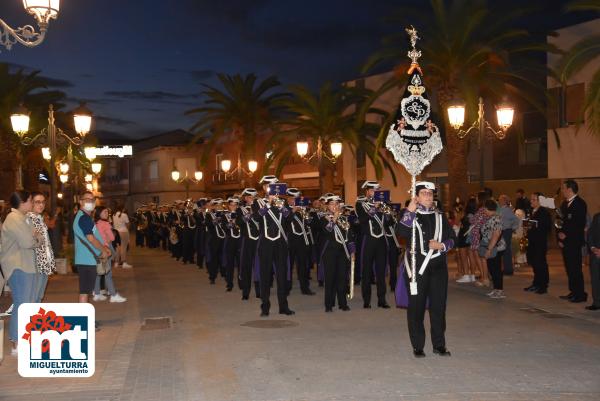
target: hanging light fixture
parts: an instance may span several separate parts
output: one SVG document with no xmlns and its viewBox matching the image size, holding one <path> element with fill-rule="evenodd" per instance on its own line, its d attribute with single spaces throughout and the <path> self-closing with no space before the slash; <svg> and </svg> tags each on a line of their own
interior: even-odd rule
<svg viewBox="0 0 600 401">
<path fill-rule="evenodd" d="M 49 160 L 51 159 L 51 155 L 50 148 L 48 147 L 43 147 L 42 150 L 42 155 L 45 160 Z"/>
<path fill-rule="evenodd" d="M 195 171 L 194 176 L 195 180 L 197 181 L 201 181 L 203 178 L 203 172 L 201 171 Z"/>
<path fill-rule="evenodd" d="M 227 159 L 225 159 L 221 161 L 221 168 L 223 172 L 227 173 L 231 168 L 231 160 Z"/>
<path fill-rule="evenodd" d="M 304 141 L 298 141 L 296 144 L 297 150 L 297 154 L 301 157 L 305 157 L 308 153 L 308 149 L 309 145 L 308 142 Z"/>
<path fill-rule="evenodd" d="M 102 164 L 100 163 L 93 163 L 91 164 L 92 172 L 95 174 L 99 174 L 101 172 L 102 168 Z"/>
<path fill-rule="evenodd" d="M 13 130 L 19 137 L 23 137 L 27 133 L 29 129 L 30 116 L 30 112 L 21 104 L 20 106 L 15 109 L 11 115 L 11 123 Z"/>
<path fill-rule="evenodd" d="M 254 160 L 249 160 L 248 163 L 248 170 L 252 173 L 256 172 L 258 167 L 258 162 Z"/>
<path fill-rule="evenodd" d="M 84 137 L 90 132 L 92 119 L 92 112 L 81 102 L 80 106 L 73 111 L 73 116 L 74 120 L 75 130 L 81 137 Z"/>
<path fill-rule="evenodd" d="M 175 167 L 171 172 L 171 177 L 173 181 L 178 181 L 180 178 L 180 173 Z"/>
<path fill-rule="evenodd" d="M 330 148 L 332 156 L 335 158 L 339 157 L 342 153 L 342 143 L 338 142 L 334 142 L 330 144 Z"/>
<path fill-rule="evenodd" d="M 450 125 L 455 129 L 459 129 L 464 123 L 465 119 L 465 105 L 461 103 L 456 102 L 456 103 L 450 105 L 447 110 Z"/>
</svg>

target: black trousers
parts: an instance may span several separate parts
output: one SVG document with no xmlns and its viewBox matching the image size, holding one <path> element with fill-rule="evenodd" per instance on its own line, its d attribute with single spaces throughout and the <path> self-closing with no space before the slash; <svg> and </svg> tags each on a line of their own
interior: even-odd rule
<svg viewBox="0 0 600 401">
<path fill-rule="evenodd" d="M 259 255 L 260 271 L 260 282 L 261 308 L 263 312 L 269 312 L 270 308 L 270 291 L 272 280 L 273 271 L 275 268 L 275 276 L 277 284 L 277 293 L 279 310 L 284 311 L 288 309 L 287 292 L 288 250 L 288 246 L 284 238 L 273 241 L 264 238 L 260 238 L 257 251 Z"/>
<path fill-rule="evenodd" d="M 222 262 L 223 244 L 223 239 L 216 237 L 211 237 L 208 241 L 208 252 L 210 252 L 210 257 L 207 261 L 208 271 L 209 275 L 209 279 L 212 283 L 216 279 L 218 274 L 221 269 Z"/>
<path fill-rule="evenodd" d="M 290 242 L 290 263 L 292 268 L 296 267 L 298 281 L 299 281 L 301 292 L 305 293 L 309 291 L 309 265 L 311 248 L 306 243 L 303 236 L 297 236 L 291 233 L 289 238 Z M 293 273 L 291 273 L 292 278 L 288 284 L 288 291 L 292 289 Z"/>
<path fill-rule="evenodd" d="M 182 231 L 182 261 L 185 263 L 194 263 L 194 255 L 195 251 L 194 244 L 194 229 L 184 228 Z"/>
<path fill-rule="evenodd" d="M 162 250 L 166 251 L 168 247 L 169 238 L 169 232 L 168 228 L 164 227 L 161 227 L 159 233 L 160 231 L 160 243 Z"/>
<path fill-rule="evenodd" d="M 493 289 L 498 290 L 503 290 L 503 281 L 502 258 L 505 251 L 499 251 L 494 258 L 486 259 L 486 263 L 488 268 L 489 273 L 492 279 L 493 285 Z"/>
<path fill-rule="evenodd" d="M 343 248 L 337 244 L 333 245 L 328 245 L 322 256 L 322 260 L 324 267 L 324 274 L 325 304 L 325 308 L 332 308 L 335 304 L 336 295 L 339 308 L 347 306 L 347 301 L 346 294 L 348 290 L 348 274 L 350 267 L 350 263 Z"/>
<path fill-rule="evenodd" d="M 388 256 L 388 263 L 390 272 L 389 279 L 389 285 L 392 292 L 394 293 L 397 281 L 398 264 L 399 260 L 400 250 L 396 245 L 392 237 L 389 239 Z"/>
<path fill-rule="evenodd" d="M 370 304 L 371 300 L 371 273 L 373 268 L 375 271 L 377 290 L 378 303 L 382 304 L 386 302 L 385 296 L 386 292 L 385 274 L 387 258 L 387 243 L 384 237 L 378 238 L 367 237 L 362 248 L 363 252 L 361 256 L 362 280 L 361 284 L 362 294 L 364 304 Z"/>
<path fill-rule="evenodd" d="M 143 231 L 138 230 L 137 229 L 135 233 L 136 235 L 136 246 L 139 247 L 144 247 L 144 238 L 145 236 Z"/>
<path fill-rule="evenodd" d="M 592 291 L 592 299 L 593 297 L 592 304 L 595 306 L 600 307 L 600 259 L 592 254 L 590 257 L 590 276 Z"/>
<path fill-rule="evenodd" d="M 197 267 L 202 268 L 204 264 L 205 242 L 205 235 L 204 228 L 196 229 L 195 236 L 196 261 Z"/>
<path fill-rule="evenodd" d="M 527 254 L 527 261 L 532 267 L 534 276 L 532 285 L 538 288 L 547 289 L 549 282 L 549 271 L 546 257 L 547 255 L 547 246 L 544 244 L 537 244 L 530 241 L 528 245 Z"/>
<path fill-rule="evenodd" d="M 252 274 L 255 262 L 256 251 L 258 240 L 253 240 L 246 237 L 242 239 L 240 259 L 240 277 L 242 293 L 243 297 L 245 298 L 249 297 L 252 284 Z M 260 295 L 260 290 L 256 290 L 259 297 Z M 256 289 L 260 288 L 257 284 Z"/>
<path fill-rule="evenodd" d="M 427 300 L 429 300 L 429 312 L 431 331 L 431 339 L 434 347 L 445 347 L 446 313 L 447 290 L 448 284 L 448 275 L 447 266 L 433 266 L 429 265 L 425 270 L 422 276 L 417 274 L 417 285 L 418 295 L 410 295 L 410 280 L 404 272 L 406 285 L 409 296 L 407 315 L 407 320 L 410 339 L 413 349 L 421 350 L 424 348 L 426 335 L 425 336 L 424 317 L 426 308 Z"/>
<path fill-rule="evenodd" d="M 566 244 L 562 250 L 562 253 L 568 279 L 569 290 L 575 297 L 580 298 L 584 297 L 585 293 L 584 288 L 584 279 L 582 269 L 582 251 L 581 246 L 577 245 Z"/>
<path fill-rule="evenodd" d="M 236 238 L 228 237 L 225 241 L 224 245 L 225 273 L 225 277 L 228 289 L 233 289 L 235 272 L 237 268 L 239 273 L 240 261 L 240 238 Z"/>
</svg>

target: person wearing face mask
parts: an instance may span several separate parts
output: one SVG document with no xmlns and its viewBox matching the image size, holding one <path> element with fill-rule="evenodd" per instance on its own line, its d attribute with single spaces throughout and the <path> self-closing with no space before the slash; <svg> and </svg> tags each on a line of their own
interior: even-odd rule
<svg viewBox="0 0 600 401">
<path fill-rule="evenodd" d="M 94 290 L 97 275 L 96 270 L 97 259 L 102 258 L 107 258 L 111 255 L 111 251 L 107 246 L 103 245 L 103 239 L 97 227 L 92 218 L 92 215 L 95 208 L 95 198 L 92 192 L 86 191 L 81 195 L 80 200 L 82 208 L 76 215 L 74 219 L 73 225 L 75 252 L 75 263 L 79 276 L 79 303 L 88 303 L 89 294 Z"/>
<path fill-rule="evenodd" d="M 112 230 L 112 227 L 109 221 L 109 210 L 103 206 L 97 206 L 94 211 L 94 221 L 102 239 L 102 242 L 104 246 L 110 249 L 112 254 L 116 253 L 111 244 L 115 239 L 115 236 Z M 110 303 L 118 303 L 125 302 L 126 298 L 121 296 L 116 290 L 115 287 L 111 268 L 104 276 L 107 290 L 110 296 Z M 100 293 L 100 276 L 96 276 L 94 291 L 93 301 L 103 301 L 108 298 Z"/>
<path fill-rule="evenodd" d="M 40 192 L 34 192 L 32 195 L 32 212 L 26 213 L 31 222 L 35 231 L 41 236 L 41 246 L 36 248 L 35 250 L 37 277 L 36 295 L 35 302 L 42 302 L 48 281 L 48 277 L 54 273 L 56 269 L 55 264 L 55 259 L 47 225 L 44 218 L 44 212 L 46 204 L 46 199 L 44 194 Z"/>
<path fill-rule="evenodd" d="M 27 215 L 32 209 L 32 198 L 30 193 L 26 191 L 16 191 L 11 195 L 10 200 L 11 211 L 6 218 L 2 227 L 0 262 L 4 275 L 12 291 L 13 311 L 9 326 L 9 338 L 13 345 L 11 352 L 13 356 L 17 356 L 18 324 L 18 309 L 21 304 L 36 302 L 38 276 L 35 264 L 35 250 L 43 242 L 40 234 L 36 232 Z"/>
</svg>

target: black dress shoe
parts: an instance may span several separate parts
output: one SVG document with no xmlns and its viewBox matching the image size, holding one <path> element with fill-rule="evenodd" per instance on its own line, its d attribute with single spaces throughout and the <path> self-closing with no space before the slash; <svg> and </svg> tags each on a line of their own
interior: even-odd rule
<svg viewBox="0 0 600 401">
<path fill-rule="evenodd" d="M 570 293 L 566 295 L 559 296 L 559 298 L 565 300 L 569 300 L 574 297 L 574 294 L 572 293 Z"/>
<path fill-rule="evenodd" d="M 325 310 L 325 312 L 333 312 L 333 311 L 331 307 L 327 307 Z"/>
<path fill-rule="evenodd" d="M 586 306 L 585 309 L 588 310 L 593 311 L 600 310 L 600 306 L 592 305 L 588 306 Z"/>
<path fill-rule="evenodd" d="M 582 303 L 587 301 L 587 294 L 583 294 L 585 295 L 578 297 L 574 297 L 570 299 L 569 298 L 569 302 L 574 303 Z"/>
<path fill-rule="evenodd" d="M 363 304 L 363 308 L 366 309 L 371 309 L 371 305 L 369 304 L 365 304 L 367 303 Z"/>
<path fill-rule="evenodd" d="M 343 311 L 350 311 L 350 307 L 347 305 L 340 307 L 339 309 Z"/>
<path fill-rule="evenodd" d="M 524 288 L 523 290 L 527 292 L 532 292 L 537 290 L 537 287 L 535 285 L 531 285 L 529 286 Z"/>
<path fill-rule="evenodd" d="M 214 285 L 215 284 L 215 280 L 213 279 L 211 279 L 210 282 L 211 285 Z"/>
<path fill-rule="evenodd" d="M 232 288 L 231 287 L 227 287 L 226 290 L 227 292 L 231 292 L 232 290 Z"/>
<path fill-rule="evenodd" d="M 269 312 L 267 311 L 262 311 L 260 315 L 262 317 L 264 317 L 269 316 Z"/>
<path fill-rule="evenodd" d="M 243 297 L 242 295 L 242 300 L 247 300 L 250 298 L 248 296 L 244 295 Z"/>
<path fill-rule="evenodd" d="M 385 302 L 383 303 L 378 303 L 378 307 L 386 309 L 389 309 L 390 307 L 390 305 Z"/>
<path fill-rule="evenodd" d="M 284 310 L 280 310 L 279 313 L 280 314 L 287 315 L 290 316 L 288 315 L 293 315 L 296 313 L 292 310 L 288 309 Z"/>
<path fill-rule="evenodd" d="M 447 347 L 434 347 L 433 350 L 434 354 L 436 354 L 440 356 L 451 356 L 450 350 L 449 352 L 446 348 Z"/>
<path fill-rule="evenodd" d="M 305 295 L 311 296 L 316 295 L 316 293 L 309 289 L 310 290 L 303 291 L 302 294 Z"/>
<path fill-rule="evenodd" d="M 547 292 L 547 288 L 539 288 L 535 290 L 535 293 L 538 294 L 546 294 Z"/>
<path fill-rule="evenodd" d="M 413 356 L 414 354 L 415 358 L 422 358 L 426 357 L 426 355 L 423 350 L 419 350 L 415 349 L 413 351 Z"/>
</svg>

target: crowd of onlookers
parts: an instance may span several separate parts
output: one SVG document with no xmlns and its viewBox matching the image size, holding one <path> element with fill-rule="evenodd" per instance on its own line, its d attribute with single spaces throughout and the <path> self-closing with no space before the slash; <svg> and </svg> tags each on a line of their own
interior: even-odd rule
<svg viewBox="0 0 600 401">
<path fill-rule="evenodd" d="M 12 315 L 8 332 L 10 341 L 14 344 L 11 353 L 16 356 L 18 328 L 16 314 L 20 304 L 42 302 L 48 281 L 48 277 L 56 272 L 56 262 L 55 253 L 58 248 L 50 238 L 60 227 L 62 215 L 60 209 L 51 214 L 46 206 L 46 196 L 40 192 L 31 192 L 21 190 L 15 192 L 10 196 L 9 203 L 10 208 L 0 221 L 0 295 L 3 289 L 9 289 L 12 297 L 12 306 L 2 315 Z M 120 295 L 116 290 L 113 277 L 113 267 L 132 268 L 127 262 L 127 255 L 129 235 L 129 220 L 126 212 L 121 207 L 113 214 L 105 206 L 96 206 L 96 200 L 92 192 L 85 192 L 75 206 L 72 220 L 69 224 L 73 241 L 74 253 L 74 269 L 79 275 L 79 302 L 88 302 L 89 296 L 93 294 L 93 301 L 103 301 L 108 299 L 114 303 L 126 302 L 126 298 Z M 62 232 L 57 236 L 62 240 Z"/>
<path fill-rule="evenodd" d="M 522 189 L 517 190 L 513 204 L 509 196 L 502 194 L 495 199 L 491 190 L 486 189 L 471 197 L 464 204 L 458 199 L 449 215 L 457 236 L 457 258 L 458 272 L 457 283 L 471 283 L 484 287 L 490 286 L 493 290 L 486 295 L 498 299 L 507 297 L 504 291 L 504 277 L 513 275 L 515 269 L 527 264 L 531 266 L 534 274 L 533 282 L 523 290 L 541 295 L 548 292 L 549 276 L 547 257 L 549 243 L 554 235 L 561 251 L 568 279 L 569 293 L 560 297 L 574 303 L 587 302 L 588 295 L 584 290 L 584 282 L 582 269 L 583 259 L 589 259 L 593 303 L 585 308 L 591 310 L 600 310 L 600 212 L 592 218 L 584 200 L 578 196 L 578 184 L 573 180 L 565 180 L 560 190 L 563 200 L 558 202 L 553 210 L 554 199 L 544 197 L 543 193 L 535 192 L 527 196 Z"/>
</svg>

